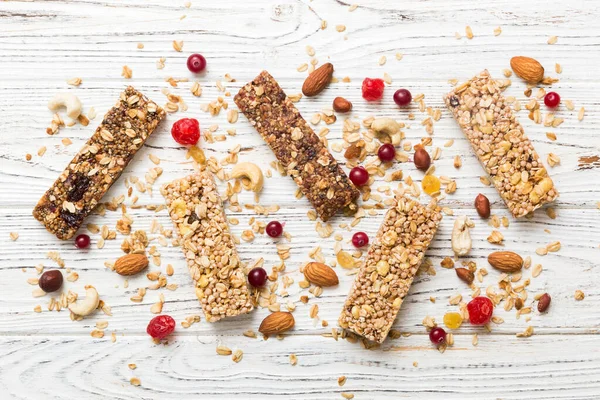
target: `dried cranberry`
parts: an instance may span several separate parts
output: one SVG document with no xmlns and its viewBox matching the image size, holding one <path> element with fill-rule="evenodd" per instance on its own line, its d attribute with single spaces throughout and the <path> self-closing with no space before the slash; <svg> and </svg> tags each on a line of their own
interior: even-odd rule
<svg viewBox="0 0 600 400">
<path fill-rule="evenodd" d="M 270 237 L 275 238 L 276 238 L 282 235 L 283 231 L 283 226 L 280 222 L 276 221 L 272 221 L 267 224 L 266 228 L 266 232 Z"/>
<path fill-rule="evenodd" d="M 193 54 L 188 57 L 187 62 L 187 66 L 190 71 L 194 73 L 199 73 L 203 71 L 206 67 L 207 62 L 206 61 L 205 57 L 200 54 Z"/>
<path fill-rule="evenodd" d="M 373 79 L 369 78 L 365 78 L 362 85 L 362 95 L 365 100 L 370 101 L 377 101 L 383 97 L 383 93 L 385 86 L 383 80 L 378 78 Z"/>
<path fill-rule="evenodd" d="M 550 108 L 554 108 L 558 106 L 560 103 L 560 96 L 558 93 L 554 92 L 549 92 L 545 95 L 544 100 L 544 102 L 546 106 Z"/>
<path fill-rule="evenodd" d="M 364 232 L 357 232 L 353 235 L 352 240 L 352 244 L 357 248 L 363 247 L 367 245 L 369 241 L 368 235 Z"/>
<path fill-rule="evenodd" d="M 369 174 L 367 170 L 363 167 L 362 166 L 358 166 L 356 167 L 355 167 L 350 171 L 349 178 L 353 183 L 354 185 L 358 186 L 362 186 L 366 184 L 368 182 L 369 178 Z"/>
<path fill-rule="evenodd" d="M 492 301 L 488 298 L 483 296 L 479 296 L 470 301 L 467 305 L 467 308 L 469 313 L 469 317 L 471 324 L 476 325 L 483 325 L 489 322 L 492 316 L 494 307 Z"/>
<path fill-rule="evenodd" d="M 395 148 L 392 144 L 388 143 L 387 143 L 380 146 L 377 153 L 380 160 L 384 162 L 388 162 L 394 160 L 395 156 L 396 153 Z"/>
<path fill-rule="evenodd" d="M 430 330 L 429 337 L 431 341 L 431 342 L 438 346 L 442 344 L 446 341 L 446 333 L 444 329 L 440 327 L 436 327 Z"/>
<path fill-rule="evenodd" d="M 86 234 L 81 234 L 76 237 L 75 242 L 75 246 L 80 249 L 84 249 L 89 247 L 91 241 L 89 236 Z"/>
<path fill-rule="evenodd" d="M 69 176 L 65 181 L 65 186 L 68 190 L 67 197 L 67 201 L 72 202 L 76 202 L 81 200 L 89 187 L 91 181 L 88 177 L 80 173 L 76 173 Z"/>
<path fill-rule="evenodd" d="M 171 317 L 167 315 L 160 315 L 153 318 L 149 323 L 147 327 L 147 332 L 152 338 L 157 339 L 163 339 L 169 335 L 174 331 L 176 325 L 175 320 Z"/>
<path fill-rule="evenodd" d="M 405 106 L 409 105 L 412 100 L 412 96 L 410 91 L 406 89 L 399 89 L 394 93 L 393 98 L 395 103 L 399 106 Z"/>
<path fill-rule="evenodd" d="M 248 280 L 249 282 L 252 286 L 257 288 L 262 287 L 266 284 L 267 280 L 267 273 L 265 269 L 261 267 L 256 267 L 251 270 L 248 275 Z"/>
<path fill-rule="evenodd" d="M 182 118 L 174 123 L 172 127 L 171 132 L 172 136 L 177 143 L 184 145 L 195 145 L 198 141 L 200 137 L 200 127 L 199 123 L 196 119 L 190 118 Z"/>
</svg>

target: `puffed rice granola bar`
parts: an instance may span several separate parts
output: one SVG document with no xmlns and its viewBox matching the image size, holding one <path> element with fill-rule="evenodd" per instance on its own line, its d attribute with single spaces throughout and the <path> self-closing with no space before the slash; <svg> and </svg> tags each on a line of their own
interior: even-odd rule
<svg viewBox="0 0 600 400">
<path fill-rule="evenodd" d="M 201 304 L 207 320 L 213 322 L 225 317 L 231 317 L 250 312 L 253 307 L 245 275 L 237 253 L 235 243 L 230 232 L 223 205 L 212 175 L 208 170 L 175 181 L 162 187 L 161 192 L 165 198 L 171 218 L 178 233 L 180 245 L 186 258 L 190 274 L 196 285 L 196 294 Z"/>
<path fill-rule="evenodd" d="M 522 217 L 558 197 L 558 192 L 535 150 L 497 84 L 490 76 L 489 71 L 485 70 L 470 80 L 458 86 L 444 97 L 445 102 L 471 144 L 479 160 L 490 177 L 514 217 Z"/>
<path fill-rule="evenodd" d="M 370 246 L 366 259 L 361 267 L 345 303 L 339 321 L 340 326 L 372 341 L 381 343 L 385 340 L 415 277 L 425 253 L 435 234 L 442 217 L 438 206 L 434 204 L 425 206 L 414 200 L 401 196 L 397 200 L 397 204 L 388 211 L 372 245 Z"/>
</svg>

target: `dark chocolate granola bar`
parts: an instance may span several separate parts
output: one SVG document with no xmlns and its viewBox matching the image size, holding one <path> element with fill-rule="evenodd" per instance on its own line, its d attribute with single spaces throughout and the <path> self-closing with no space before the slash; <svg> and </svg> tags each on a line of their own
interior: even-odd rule
<svg viewBox="0 0 600 400">
<path fill-rule="evenodd" d="M 144 144 L 146 140 L 165 116 L 164 110 L 132 87 L 128 87 L 121 95 L 116 105 L 108 111 L 99 127 L 85 145 L 72 160 L 51 187 L 43 196 L 33 210 L 33 216 L 46 226 L 47 230 L 64 240 L 71 238 L 77 231 L 86 217 L 96 206 L 100 200 L 118 178 L 136 153 Z"/>
<path fill-rule="evenodd" d="M 251 82 L 245 85 L 234 98 L 237 105 L 271 148 L 287 172 L 296 182 L 315 209 L 322 220 L 327 221 L 339 210 L 347 206 L 357 198 L 359 193 L 322 142 L 302 117 L 300 113 L 275 80 L 267 71 L 263 71 Z"/>
</svg>

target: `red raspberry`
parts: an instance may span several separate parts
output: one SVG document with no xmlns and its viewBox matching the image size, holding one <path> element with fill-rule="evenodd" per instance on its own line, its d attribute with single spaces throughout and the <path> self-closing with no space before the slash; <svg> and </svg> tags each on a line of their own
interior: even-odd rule
<svg viewBox="0 0 600 400">
<path fill-rule="evenodd" d="M 483 325 L 489 322 L 492 316 L 494 307 L 492 302 L 488 297 L 479 296 L 470 301 L 467 305 L 467 308 L 469 313 L 469 317 L 471 324 L 476 325 Z"/>
<path fill-rule="evenodd" d="M 184 118 L 179 120 L 173 124 L 171 132 L 172 136 L 177 143 L 184 145 L 195 145 L 198 141 L 200 137 L 200 127 L 199 123 L 196 119 L 190 118 Z"/>
<path fill-rule="evenodd" d="M 370 101 L 375 101 L 379 100 L 383 97 L 383 93 L 385 86 L 383 80 L 378 78 L 373 79 L 369 78 L 365 78 L 362 85 L 362 95 L 365 100 Z"/>
<path fill-rule="evenodd" d="M 153 318 L 149 323 L 147 327 L 147 332 L 152 338 L 157 339 L 163 339 L 169 335 L 174 331 L 176 325 L 175 320 L 171 317 L 167 315 L 160 315 Z"/>
</svg>

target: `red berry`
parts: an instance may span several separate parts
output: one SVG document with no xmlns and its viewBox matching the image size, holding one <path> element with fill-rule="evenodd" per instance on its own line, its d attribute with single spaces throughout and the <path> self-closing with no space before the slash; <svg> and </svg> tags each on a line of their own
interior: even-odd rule
<svg viewBox="0 0 600 400">
<path fill-rule="evenodd" d="M 405 106 L 409 105 L 412 100 L 412 96 L 410 92 L 406 89 L 399 89 L 394 93 L 393 98 L 395 103 L 399 106 Z"/>
<path fill-rule="evenodd" d="M 75 246 L 80 249 L 84 249 L 89 247 L 90 243 L 90 237 L 86 234 L 81 234 L 76 237 L 75 242 Z"/>
<path fill-rule="evenodd" d="M 352 240 L 352 244 L 357 248 L 363 247 L 367 245 L 369 241 L 368 235 L 364 232 L 357 232 L 353 235 Z"/>
<path fill-rule="evenodd" d="M 270 237 L 275 238 L 276 238 L 282 235 L 283 231 L 283 227 L 281 223 L 277 221 L 272 221 L 267 224 L 266 228 L 266 232 Z"/>
<path fill-rule="evenodd" d="M 160 315 L 153 318 L 149 323 L 147 327 L 147 332 L 152 338 L 157 339 L 163 339 L 169 335 L 174 331 L 176 325 L 175 321 L 171 316 L 165 315 Z"/>
<path fill-rule="evenodd" d="M 267 274 L 266 270 L 260 267 L 256 267 L 251 270 L 248 275 L 248 280 L 251 285 L 256 288 L 262 287 L 266 284 L 267 280 Z"/>
<path fill-rule="evenodd" d="M 444 329 L 440 327 L 434 327 L 429 333 L 429 337 L 432 343 L 433 343 L 437 346 L 441 345 L 442 344 L 446 341 L 446 333 Z"/>
<path fill-rule="evenodd" d="M 188 57 L 187 62 L 187 66 L 190 71 L 194 73 L 199 73 L 203 71 L 206 67 L 206 60 L 202 55 L 198 54 L 193 54 Z"/>
<path fill-rule="evenodd" d="M 370 101 L 376 101 L 382 98 L 384 89 L 385 88 L 383 80 L 378 78 L 373 79 L 369 78 L 365 78 L 362 85 L 362 95 L 365 100 Z"/>
<path fill-rule="evenodd" d="M 395 153 L 395 148 L 392 144 L 388 143 L 379 147 L 378 152 L 378 157 L 379 157 L 381 161 L 386 162 L 392 161 L 395 157 L 396 151 Z"/>
<path fill-rule="evenodd" d="M 544 100 L 544 102 L 546 106 L 550 108 L 554 108 L 558 106 L 560 102 L 560 97 L 558 93 L 554 92 L 549 92 L 545 95 Z"/>
<path fill-rule="evenodd" d="M 469 317 L 471 324 L 476 325 L 483 325 L 489 322 L 492 316 L 494 307 L 492 302 L 489 298 L 482 296 L 473 299 L 467 304 L 467 308 L 469 313 Z"/>
<path fill-rule="evenodd" d="M 200 127 L 199 123 L 196 119 L 190 118 L 182 118 L 173 124 L 171 131 L 172 136 L 177 143 L 184 145 L 195 145 L 198 141 L 200 137 Z"/>
<path fill-rule="evenodd" d="M 350 171 L 349 178 L 356 186 L 361 186 L 365 185 L 368 181 L 369 177 L 369 174 L 365 168 L 361 166 L 356 166 L 358 167 L 355 167 Z"/>
</svg>

